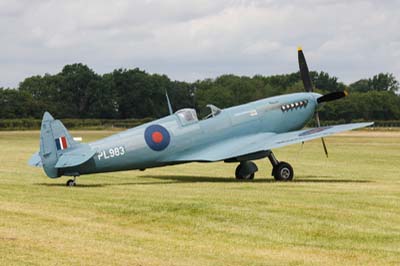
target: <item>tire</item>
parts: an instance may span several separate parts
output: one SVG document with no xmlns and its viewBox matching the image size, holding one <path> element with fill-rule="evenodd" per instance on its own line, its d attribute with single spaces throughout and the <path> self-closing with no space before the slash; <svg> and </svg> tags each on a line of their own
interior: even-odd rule
<svg viewBox="0 0 400 266">
<path fill-rule="evenodd" d="M 245 180 L 253 180 L 255 175 L 253 172 L 252 174 L 248 175 L 243 178 Z"/>
<path fill-rule="evenodd" d="M 243 178 L 244 177 L 239 174 L 241 170 L 242 164 L 239 164 L 236 169 L 235 172 L 235 178 L 238 180 L 242 180 Z"/>
<path fill-rule="evenodd" d="M 257 166 L 252 162 L 251 161 L 247 161 L 249 162 L 241 163 L 237 166 L 235 173 L 235 176 L 237 180 L 253 180 L 255 175 L 255 172 L 247 173 L 242 173 L 243 167 L 245 167 L 248 169 L 252 169 L 256 171 L 258 170 Z"/>
<path fill-rule="evenodd" d="M 280 162 L 273 170 L 274 175 L 274 179 L 277 181 L 292 181 L 293 177 L 294 177 L 294 173 L 293 169 L 291 165 L 285 162 Z"/>
</svg>

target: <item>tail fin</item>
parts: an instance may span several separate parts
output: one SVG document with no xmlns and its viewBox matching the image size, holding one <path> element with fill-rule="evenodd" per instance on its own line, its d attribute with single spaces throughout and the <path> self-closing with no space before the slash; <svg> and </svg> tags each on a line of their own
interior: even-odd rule
<svg viewBox="0 0 400 266">
<path fill-rule="evenodd" d="M 42 120 L 40 138 L 40 150 L 39 155 L 41 159 L 44 170 L 48 177 L 55 178 L 62 176 L 58 169 L 55 166 L 58 160 L 64 152 L 77 145 L 80 143 L 75 142 L 64 126 L 59 120 L 55 120 L 48 112 L 45 112 Z"/>
</svg>

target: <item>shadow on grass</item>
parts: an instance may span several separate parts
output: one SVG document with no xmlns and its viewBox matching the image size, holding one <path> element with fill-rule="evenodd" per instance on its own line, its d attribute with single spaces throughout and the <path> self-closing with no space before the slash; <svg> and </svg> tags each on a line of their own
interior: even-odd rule
<svg viewBox="0 0 400 266">
<path fill-rule="evenodd" d="M 331 177 L 311 176 L 306 176 L 308 177 L 304 177 L 294 178 L 295 179 L 291 182 L 300 183 L 368 183 L 373 182 L 369 180 L 355 179 L 331 179 Z"/>
<path fill-rule="evenodd" d="M 143 185 L 153 185 L 170 184 L 174 184 L 178 182 L 125 182 L 123 183 L 105 183 L 89 184 L 85 184 L 77 183 L 75 187 L 78 188 L 92 188 L 101 187 L 120 186 L 124 186 Z M 34 185 L 40 186 L 55 187 L 67 187 L 65 183 L 35 183 Z"/>
<path fill-rule="evenodd" d="M 149 176 L 138 176 L 141 178 L 148 178 L 173 181 L 180 183 L 213 183 L 211 182 L 220 183 L 286 183 L 284 182 L 278 182 L 271 178 L 266 179 L 266 178 L 259 179 L 255 178 L 254 180 L 237 180 L 231 177 L 225 178 L 227 177 L 216 177 L 194 176 L 196 177 L 190 176 L 177 176 L 167 175 L 169 176 L 161 175 L 153 175 Z M 295 178 L 291 183 L 295 182 L 298 183 L 367 183 L 372 182 L 368 180 L 346 179 L 332 179 L 328 176 L 305 176 L 303 177 Z"/>
<path fill-rule="evenodd" d="M 266 178 L 250 180 L 237 180 L 231 177 L 214 177 L 204 176 L 162 175 L 151 175 L 147 176 L 139 176 L 139 178 L 146 181 L 142 182 L 135 182 L 113 183 L 84 184 L 77 183 L 76 187 L 89 188 L 117 186 L 151 185 L 164 185 L 182 183 L 280 183 L 282 184 L 287 182 L 278 182 L 271 178 L 266 179 Z M 345 179 L 332 179 L 327 176 L 303 176 L 296 178 L 291 182 L 286 183 L 368 183 L 372 181 L 367 180 Z M 36 183 L 35 185 L 41 186 L 56 187 L 66 187 L 66 183 Z M 157 182 L 152 181 L 148 181 L 146 179 L 153 179 L 164 180 Z"/>
</svg>

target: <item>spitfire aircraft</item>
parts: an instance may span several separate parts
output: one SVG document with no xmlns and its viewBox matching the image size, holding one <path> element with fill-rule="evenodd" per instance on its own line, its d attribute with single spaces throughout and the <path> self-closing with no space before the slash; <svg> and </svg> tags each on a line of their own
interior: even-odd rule
<svg viewBox="0 0 400 266">
<path fill-rule="evenodd" d="M 253 161 L 267 157 L 272 165 L 272 175 L 276 181 L 291 181 L 295 175 L 291 165 L 276 158 L 272 150 L 277 148 L 318 138 L 322 139 L 324 150 L 328 154 L 323 137 L 340 132 L 368 126 L 374 123 L 356 123 L 321 127 L 317 109 L 320 104 L 345 97 L 348 92 L 340 91 L 322 95 L 314 92 L 305 58 L 301 48 L 298 48 L 298 58 L 301 78 L 306 92 L 289 94 L 267 98 L 245 104 L 224 109 L 209 104 L 210 114 L 199 121 L 195 109 L 185 108 L 173 113 L 167 94 L 167 99 L 170 115 L 162 118 L 90 143 L 76 142 L 61 122 L 54 119 L 47 111 L 43 116 L 40 135 L 40 150 L 30 158 L 29 165 L 42 167 L 49 178 L 58 178 L 62 176 L 70 176 L 74 178 L 67 181 L 67 186 L 74 186 L 78 176 L 87 174 L 150 168 L 194 162 L 209 162 L 224 161 L 238 164 L 235 173 L 236 179 L 252 180 L 258 169 Z M 315 114 L 318 127 L 301 130 Z"/>
</svg>

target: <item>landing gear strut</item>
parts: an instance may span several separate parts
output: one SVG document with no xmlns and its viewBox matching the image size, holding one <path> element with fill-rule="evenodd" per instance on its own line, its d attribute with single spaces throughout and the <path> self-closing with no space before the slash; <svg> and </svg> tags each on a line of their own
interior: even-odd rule
<svg viewBox="0 0 400 266">
<path fill-rule="evenodd" d="M 258 168 L 255 163 L 254 163 L 250 161 L 243 161 L 238 165 L 235 172 L 235 176 L 237 180 L 253 180 L 254 178 L 255 172 L 259 171 L 258 170 Z"/>
<path fill-rule="evenodd" d="M 291 165 L 285 162 L 279 162 L 274 155 L 272 151 L 270 151 L 268 155 L 268 157 L 273 167 L 272 173 L 271 175 L 275 177 L 273 178 L 277 181 L 290 181 L 294 178 L 294 173 L 293 169 Z"/>
<path fill-rule="evenodd" d="M 76 176 L 74 176 L 74 179 L 70 179 L 66 182 L 66 186 L 71 187 L 76 186 Z"/>
</svg>

